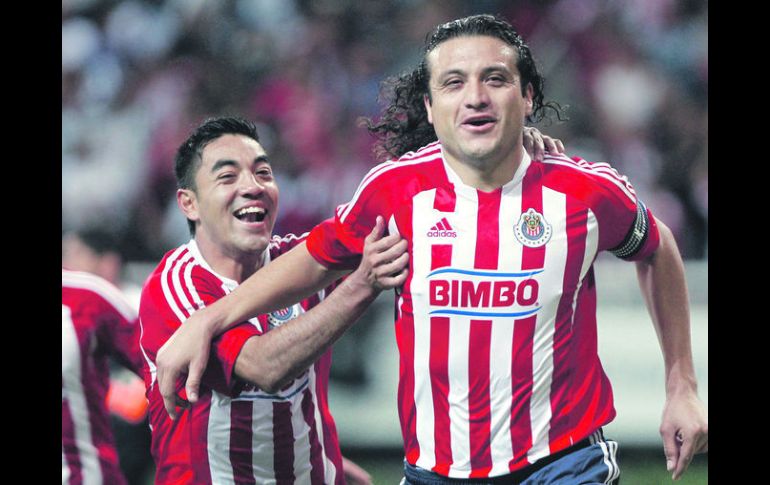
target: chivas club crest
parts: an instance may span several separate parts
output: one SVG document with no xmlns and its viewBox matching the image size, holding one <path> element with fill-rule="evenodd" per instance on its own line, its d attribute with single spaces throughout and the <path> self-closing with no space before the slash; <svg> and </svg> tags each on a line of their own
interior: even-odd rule
<svg viewBox="0 0 770 485">
<path fill-rule="evenodd" d="M 293 306 L 272 312 L 268 314 L 268 321 L 270 328 L 275 328 L 292 319 L 297 317 L 299 313 L 297 309 L 297 305 L 293 305 Z"/>
<path fill-rule="evenodd" d="M 552 232 L 551 225 L 547 223 L 543 215 L 530 208 L 527 212 L 523 213 L 520 218 L 514 229 L 515 235 L 518 241 L 522 244 L 529 247 L 538 247 L 547 243 L 550 239 Z"/>
</svg>

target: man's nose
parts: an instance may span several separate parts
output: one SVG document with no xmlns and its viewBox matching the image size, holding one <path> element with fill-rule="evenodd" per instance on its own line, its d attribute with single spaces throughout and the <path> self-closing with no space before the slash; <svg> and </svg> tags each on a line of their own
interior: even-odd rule
<svg viewBox="0 0 770 485">
<path fill-rule="evenodd" d="M 239 193 L 242 195 L 257 195 L 261 193 L 264 189 L 264 187 L 255 174 L 251 173 L 245 173 L 241 178 L 239 185 Z"/>
<path fill-rule="evenodd" d="M 467 83 L 466 97 L 465 102 L 468 107 L 475 108 L 484 108 L 490 104 L 490 98 L 485 84 L 480 81 L 471 81 Z"/>
</svg>

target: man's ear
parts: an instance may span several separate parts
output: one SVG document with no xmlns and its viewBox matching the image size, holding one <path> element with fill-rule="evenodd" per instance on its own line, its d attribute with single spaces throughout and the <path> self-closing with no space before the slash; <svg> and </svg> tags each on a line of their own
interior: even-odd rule
<svg viewBox="0 0 770 485">
<path fill-rule="evenodd" d="M 426 109 L 428 120 L 430 124 L 433 124 L 432 109 L 431 101 L 430 96 L 429 94 L 425 94 L 423 97 L 424 104 Z"/>
<path fill-rule="evenodd" d="M 195 222 L 199 220 L 199 211 L 196 194 L 192 189 L 178 189 L 176 194 L 178 207 L 185 215 L 188 220 Z"/>
<path fill-rule="evenodd" d="M 533 111 L 533 105 L 534 89 L 531 83 L 528 83 L 525 89 L 526 111 L 527 116 L 531 115 Z"/>
</svg>

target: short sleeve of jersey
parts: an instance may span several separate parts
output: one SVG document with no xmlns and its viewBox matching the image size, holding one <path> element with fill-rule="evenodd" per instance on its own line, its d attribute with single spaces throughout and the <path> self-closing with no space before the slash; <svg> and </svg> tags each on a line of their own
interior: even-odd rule
<svg viewBox="0 0 770 485">
<path fill-rule="evenodd" d="M 171 336 L 178 327 L 197 310 L 211 304 L 225 295 L 225 291 L 216 277 L 204 269 L 196 267 L 189 274 L 189 278 L 179 278 L 176 282 L 173 271 L 154 273 L 144 286 L 140 307 L 140 317 L 142 329 L 141 346 L 148 359 L 154 363 L 159 349 Z M 202 377 L 203 385 L 224 394 L 236 392 L 241 383 L 234 378 L 233 372 L 236 360 L 247 339 L 259 333 L 258 329 L 249 323 L 244 322 L 232 328 L 213 341 L 208 365 Z M 168 284 L 162 283 L 165 277 Z"/>
<path fill-rule="evenodd" d="M 599 250 L 607 250 L 620 258 L 631 261 L 644 259 L 654 252 L 659 244 L 659 233 L 652 213 L 637 196 L 633 187 L 625 176 L 621 175 L 607 163 L 590 163 L 578 158 L 573 158 L 577 168 L 575 172 L 580 177 L 580 181 L 572 181 L 573 184 L 581 186 L 575 190 L 587 203 L 596 216 L 599 226 Z"/>
<path fill-rule="evenodd" d="M 308 251 L 320 263 L 331 269 L 354 269 L 359 263 L 363 250 L 364 240 L 374 227 L 377 215 L 382 216 L 387 224 L 390 217 L 396 209 L 398 202 L 397 184 L 392 184 L 387 172 L 392 163 L 385 163 L 377 166 L 364 178 L 350 202 L 337 207 L 334 217 L 324 221 L 311 230 L 306 241 Z"/>
</svg>

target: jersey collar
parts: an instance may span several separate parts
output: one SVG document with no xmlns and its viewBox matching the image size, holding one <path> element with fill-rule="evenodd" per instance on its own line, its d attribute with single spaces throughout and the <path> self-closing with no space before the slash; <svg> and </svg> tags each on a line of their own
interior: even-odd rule
<svg viewBox="0 0 770 485">
<path fill-rule="evenodd" d="M 215 271 L 209 264 L 202 255 L 194 238 L 188 242 L 187 247 L 190 252 L 203 268 L 210 272 L 220 279 L 227 288 L 231 291 L 238 287 L 238 282 L 232 279 L 222 275 Z M 271 261 L 269 246 L 263 251 L 262 258 L 262 268 Z"/>
<path fill-rule="evenodd" d="M 448 180 L 455 186 L 455 190 L 460 194 L 476 197 L 476 188 L 466 185 L 448 163 L 444 155 L 443 146 L 441 146 L 441 159 L 447 175 Z M 521 163 L 519 165 L 511 180 L 502 186 L 502 192 L 507 193 L 520 183 L 523 179 L 532 161 L 530 156 L 524 149 Z"/>
</svg>

